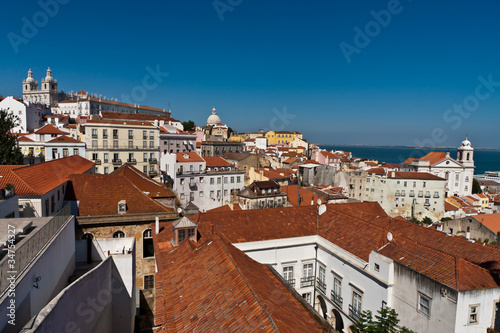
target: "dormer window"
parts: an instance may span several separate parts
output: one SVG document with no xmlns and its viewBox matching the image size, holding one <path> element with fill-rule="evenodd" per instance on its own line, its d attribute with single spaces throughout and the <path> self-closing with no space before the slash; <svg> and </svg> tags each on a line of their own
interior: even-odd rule
<svg viewBox="0 0 500 333">
<path fill-rule="evenodd" d="M 126 202 L 125 200 L 121 200 L 118 204 L 118 214 L 125 214 L 127 209 Z"/>
<path fill-rule="evenodd" d="M 174 230 L 174 239 L 173 241 L 176 246 L 178 245 L 187 238 L 191 238 L 196 235 L 197 224 L 190 220 L 186 217 L 182 217 L 182 218 L 172 223 Z"/>
</svg>

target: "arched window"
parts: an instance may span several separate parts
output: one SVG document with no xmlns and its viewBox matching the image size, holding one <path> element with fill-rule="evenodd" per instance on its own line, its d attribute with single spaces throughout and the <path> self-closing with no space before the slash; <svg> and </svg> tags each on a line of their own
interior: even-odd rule
<svg viewBox="0 0 500 333">
<path fill-rule="evenodd" d="M 113 235 L 113 238 L 124 238 L 125 236 L 124 232 L 120 231 L 116 231 Z"/>
<path fill-rule="evenodd" d="M 151 229 L 148 229 L 143 232 L 143 258 L 154 257 L 154 249 L 153 242 L 152 233 Z"/>
<path fill-rule="evenodd" d="M 93 239 L 93 235 L 90 233 L 84 233 L 86 234 L 82 235 L 82 239 L 91 239 L 91 240 Z"/>
</svg>

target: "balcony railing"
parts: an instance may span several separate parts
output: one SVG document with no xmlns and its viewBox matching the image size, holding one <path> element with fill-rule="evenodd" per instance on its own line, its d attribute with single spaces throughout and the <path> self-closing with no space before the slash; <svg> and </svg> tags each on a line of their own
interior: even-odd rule
<svg viewBox="0 0 500 333">
<path fill-rule="evenodd" d="M 293 279 L 287 279 L 286 281 L 291 287 L 295 288 L 295 281 L 297 280 Z"/>
<path fill-rule="evenodd" d="M 419 198 L 422 198 L 423 196 L 422 192 L 421 194 L 420 192 L 418 195 Z"/>
<path fill-rule="evenodd" d="M 333 289 L 331 292 L 331 299 L 334 303 L 335 304 L 340 308 L 342 308 L 343 304 L 343 298 L 339 295 L 334 293 Z"/>
<path fill-rule="evenodd" d="M 135 159 L 127 159 L 127 163 L 132 164 L 136 164 L 137 162 L 137 160 Z"/>
<path fill-rule="evenodd" d="M 361 315 L 361 311 L 356 309 L 354 309 L 352 305 L 349 305 L 349 315 L 354 321 L 359 322 L 360 317 Z"/>
<path fill-rule="evenodd" d="M 151 177 L 156 177 L 158 173 L 155 171 L 149 171 L 148 175 Z"/>
<path fill-rule="evenodd" d="M 314 282 L 314 278 L 312 275 L 311 277 L 307 277 L 303 278 L 300 279 L 301 287 L 306 287 L 313 286 Z"/>
<path fill-rule="evenodd" d="M 150 158 L 149 161 L 149 163 L 157 163 L 157 159 L 155 158 Z"/>
<path fill-rule="evenodd" d="M 191 183 L 190 182 L 189 187 L 191 190 L 196 190 L 197 188 L 197 184 L 195 183 Z"/>
<path fill-rule="evenodd" d="M 429 198 L 432 196 L 429 194 L 425 194 L 425 198 Z"/>
<path fill-rule="evenodd" d="M 320 291 L 324 294 L 326 294 L 326 283 L 318 278 L 317 279 L 317 286 Z"/>
<path fill-rule="evenodd" d="M 95 161 L 94 159 L 95 164 L 97 165 L 101 165 L 101 160 L 100 159 L 96 159 Z"/>
<path fill-rule="evenodd" d="M 112 162 L 113 165 L 120 165 L 122 164 L 122 160 L 120 159 L 113 159 Z"/>
</svg>

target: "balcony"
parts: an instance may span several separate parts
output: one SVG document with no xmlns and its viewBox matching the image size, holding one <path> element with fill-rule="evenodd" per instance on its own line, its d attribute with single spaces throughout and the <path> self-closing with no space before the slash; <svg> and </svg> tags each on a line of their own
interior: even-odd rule
<svg viewBox="0 0 500 333">
<path fill-rule="evenodd" d="M 155 171 L 149 171 L 148 175 L 151 177 L 156 177 L 158 173 Z"/>
<path fill-rule="evenodd" d="M 295 288 L 295 281 L 297 280 L 293 279 L 287 279 L 286 281 L 291 287 Z"/>
<path fill-rule="evenodd" d="M 349 305 L 349 315 L 355 322 L 359 322 L 361 314 L 361 311 L 352 307 L 352 305 Z"/>
<path fill-rule="evenodd" d="M 120 165 L 122 164 L 122 160 L 120 159 L 113 159 L 112 162 L 113 165 Z"/>
<path fill-rule="evenodd" d="M 157 163 L 157 159 L 155 158 L 150 158 L 149 161 L 150 164 L 156 164 Z"/>
<path fill-rule="evenodd" d="M 419 198 L 422 198 L 423 196 L 422 192 L 421 194 L 420 192 L 418 195 Z"/>
<path fill-rule="evenodd" d="M 300 279 L 301 287 L 308 287 L 313 286 L 314 282 L 314 277 L 312 276 L 303 278 Z"/>
<path fill-rule="evenodd" d="M 431 196 L 431 195 L 426 193 L 425 196 L 425 198 L 430 198 Z"/>
<path fill-rule="evenodd" d="M 316 284 L 319 290 L 324 294 L 326 294 L 326 283 L 318 278 L 317 280 L 317 284 Z"/>
<path fill-rule="evenodd" d="M 189 186 L 190 189 L 194 191 L 197 190 L 197 184 L 195 183 L 190 183 Z"/>
<path fill-rule="evenodd" d="M 95 165 L 101 165 L 101 160 L 100 159 L 96 159 L 95 161 L 94 159 Z"/>
<path fill-rule="evenodd" d="M 334 293 L 333 289 L 331 292 L 331 298 L 332 302 L 337 305 L 340 309 L 342 309 L 343 303 L 343 298 L 339 295 Z"/>
<path fill-rule="evenodd" d="M 137 162 L 137 160 L 135 159 L 127 159 L 127 163 L 135 165 Z"/>
</svg>

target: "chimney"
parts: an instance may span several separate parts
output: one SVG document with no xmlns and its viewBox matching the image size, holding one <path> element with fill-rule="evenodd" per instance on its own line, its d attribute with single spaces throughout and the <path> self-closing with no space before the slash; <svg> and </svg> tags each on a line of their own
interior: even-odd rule
<svg viewBox="0 0 500 333">
<path fill-rule="evenodd" d="M 158 234 L 159 232 L 159 218 L 157 215 L 155 218 L 155 233 Z"/>
</svg>

